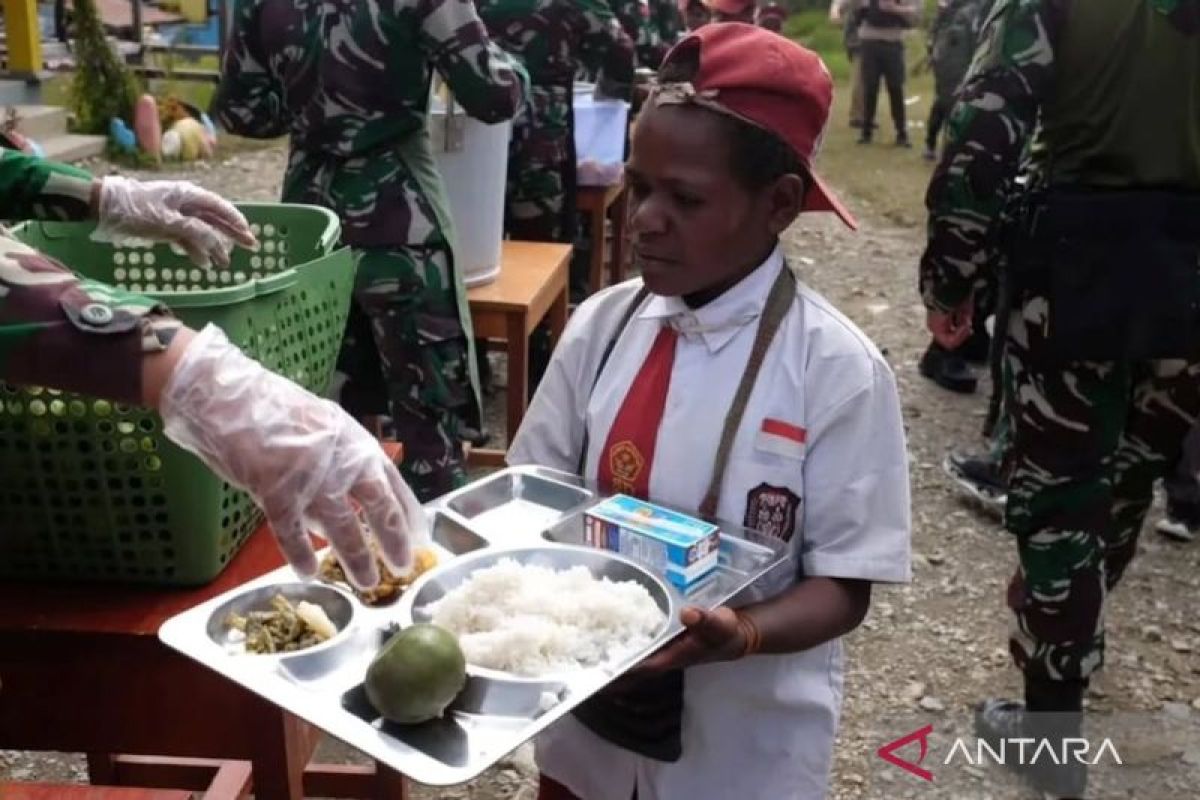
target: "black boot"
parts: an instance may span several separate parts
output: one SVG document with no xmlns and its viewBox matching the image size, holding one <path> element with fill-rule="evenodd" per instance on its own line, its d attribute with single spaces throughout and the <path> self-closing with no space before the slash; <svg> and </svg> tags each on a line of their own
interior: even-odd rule
<svg viewBox="0 0 1200 800">
<path fill-rule="evenodd" d="M 977 379 L 964 359 L 955 353 L 945 349 L 933 341 L 923 355 L 919 363 L 920 374 L 948 390 L 956 393 L 971 394 L 976 390 Z"/>
<path fill-rule="evenodd" d="M 997 752 L 1007 747 L 1005 766 L 1053 800 L 1084 800 L 1087 782 L 1087 765 L 1072 757 L 1076 750 L 1064 746 L 1063 739 L 1080 739 L 1082 731 L 1082 701 L 1086 681 L 1042 681 L 1026 680 L 1026 702 L 991 698 L 977 706 L 975 714 L 975 733 Z M 1013 743 L 1014 739 L 1034 739 L 1034 744 L 1025 743 L 1023 764 Z M 1044 739 L 1057 757 L 1052 759 L 1045 748 L 1040 747 Z"/>
<path fill-rule="evenodd" d="M 943 462 L 943 469 L 956 484 L 971 498 L 982 505 L 984 509 L 1003 520 L 1007 501 L 1007 487 L 999 460 L 990 455 L 974 456 L 963 453 L 950 453 Z"/>
</svg>

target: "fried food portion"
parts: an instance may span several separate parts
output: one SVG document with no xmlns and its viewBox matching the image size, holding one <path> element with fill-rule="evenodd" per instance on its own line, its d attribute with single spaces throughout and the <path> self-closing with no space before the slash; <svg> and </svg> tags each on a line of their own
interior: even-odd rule
<svg viewBox="0 0 1200 800">
<path fill-rule="evenodd" d="M 320 578 L 328 582 L 341 584 L 349 587 L 359 599 L 367 605 L 380 606 L 393 602 L 422 574 L 436 566 L 438 558 L 435 550 L 431 547 L 418 548 L 413 557 L 413 563 L 408 573 L 402 576 L 397 575 L 390 570 L 372 542 L 380 578 L 378 585 L 370 590 L 360 590 L 351 584 L 332 550 L 323 559 L 318 573 Z"/>
</svg>

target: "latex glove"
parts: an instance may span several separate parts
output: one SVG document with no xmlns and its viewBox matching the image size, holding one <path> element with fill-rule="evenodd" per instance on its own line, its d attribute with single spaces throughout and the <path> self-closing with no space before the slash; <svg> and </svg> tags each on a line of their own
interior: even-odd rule
<svg viewBox="0 0 1200 800">
<path fill-rule="evenodd" d="M 201 267 L 228 266 L 233 244 L 255 250 L 257 243 L 246 219 L 232 204 L 215 194 L 186 181 L 138 181 L 119 176 L 102 178 L 97 206 L 98 224 L 93 239 L 127 245 L 166 240 Z"/>
<path fill-rule="evenodd" d="M 428 539 L 425 512 L 377 441 L 335 403 L 319 398 L 249 358 L 229 342 L 221 330 L 210 324 L 188 345 L 164 387 L 159 405 L 166 437 L 200 457 L 219 476 L 250 493 L 265 512 L 286 558 L 301 575 L 313 575 L 318 565 L 309 534 L 310 529 L 328 539 L 350 580 L 361 589 L 378 583 L 378 567 L 351 501 L 357 501 L 378 541 L 380 552 L 391 569 L 403 575 L 411 560 L 412 545 L 423 545 Z"/>
</svg>

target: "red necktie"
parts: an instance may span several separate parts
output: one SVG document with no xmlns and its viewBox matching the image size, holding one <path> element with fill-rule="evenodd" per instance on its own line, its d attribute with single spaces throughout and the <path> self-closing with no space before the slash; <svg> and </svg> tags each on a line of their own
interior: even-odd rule
<svg viewBox="0 0 1200 800">
<path fill-rule="evenodd" d="M 677 332 L 665 325 L 659 332 L 645 360 L 633 381 L 609 431 L 598 466 L 599 484 L 604 491 L 627 494 L 643 499 L 648 499 L 650 479 L 659 427 L 664 412 L 674 360 Z"/>
</svg>

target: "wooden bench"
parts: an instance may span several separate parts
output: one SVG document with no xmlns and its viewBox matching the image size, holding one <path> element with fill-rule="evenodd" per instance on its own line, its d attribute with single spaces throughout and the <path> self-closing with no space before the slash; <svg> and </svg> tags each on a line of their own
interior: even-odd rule
<svg viewBox="0 0 1200 800">
<path fill-rule="evenodd" d="M 4 800 L 196 800 L 196 795 L 190 791 L 176 790 L 145 789 L 122 787 L 103 787 L 75 784 L 25 783 L 0 783 L 0 797 Z"/>
<path fill-rule="evenodd" d="M 0 782 L 0 799 L 5 800 L 240 800 L 248 796 L 251 790 L 252 772 L 251 763 L 244 761 L 207 761 L 199 759 L 180 759 L 174 766 L 171 776 L 161 775 L 160 779 L 175 785 L 195 785 L 197 790 L 185 789 L 146 788 L 131 786 L 107 786 L 83 784 Z"/>
</svg>

